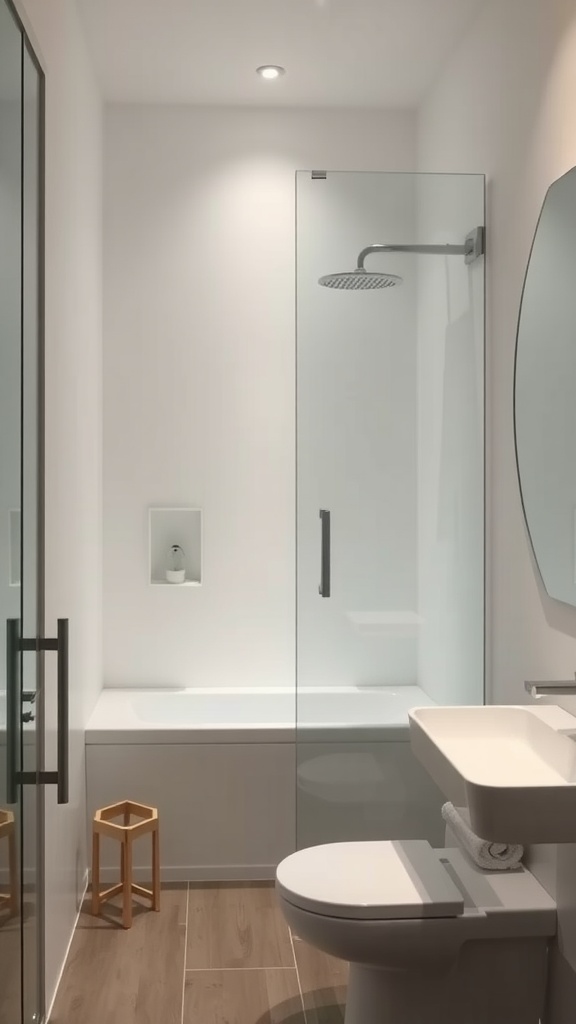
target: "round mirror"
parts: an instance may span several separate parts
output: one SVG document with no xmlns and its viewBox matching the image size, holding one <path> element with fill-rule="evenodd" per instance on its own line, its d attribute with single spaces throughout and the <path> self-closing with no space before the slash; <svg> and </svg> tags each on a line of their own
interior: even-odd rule
<svg viewBox="0 0 576 1024">
<path fill-rule="evenodd" d="M 516 453 L 524 513 L 534 553 L 546 590 L 551 597 L 576 606 L 576 171 L 575 167 L 553 184 L 546 195 L 535 234 L 523 290 L 516 345 L 514 407 Z"/>
</svg>

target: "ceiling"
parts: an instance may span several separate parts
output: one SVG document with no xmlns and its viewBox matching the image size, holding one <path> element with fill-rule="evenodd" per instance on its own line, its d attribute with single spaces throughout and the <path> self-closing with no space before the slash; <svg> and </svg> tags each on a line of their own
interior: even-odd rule
<svg viewBox="0 0 576 1024">
<path fill-rule="evenodd" d="M 414 107 L 420 102 L 449 54 L 485 0 L 78 0 L 104 97 L 111 101 L 336 107 Z M 287 74 L 273 83 L 264 81 L 254 73 L 257 66 L 269 63 L 285 66 Z"/>
</svg>

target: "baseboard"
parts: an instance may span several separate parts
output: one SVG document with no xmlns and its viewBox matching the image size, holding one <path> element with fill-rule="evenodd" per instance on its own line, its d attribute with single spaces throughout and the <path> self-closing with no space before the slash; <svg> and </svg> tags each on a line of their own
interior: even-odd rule
<svg viewBox="0 0 576 1024">
<path fill-rule="evenodd" d="M 251 881 L 275 879 L 276 864 L 252 865 L 233 865 L 209 865 L 175 866 L 163 867 L 161 871 L 161 881 L 167 883 L 195 881 Z M 105 883 L 118 881 L 118 868 L 105 867 L 100 869 L 101 881 Z M 133 876 L 138 881 L 150 881 L 150 868 L 133 867 Z"/>
<path fill-rule="evenodd" d="M 48 1007 L 47 1013 L 42 1024 L 46 1024 L 50 1020 L 60 984 L 66 966 L 82 908 L 88 887 L 89 881 L 89 874 L 87 869 L 86 869 L 81 887 L 82 894 L 79 900 L 78 912 L 76 918 L 65 953 L 60 971 L 57 979 L 52 998 Z"/>
</svg>

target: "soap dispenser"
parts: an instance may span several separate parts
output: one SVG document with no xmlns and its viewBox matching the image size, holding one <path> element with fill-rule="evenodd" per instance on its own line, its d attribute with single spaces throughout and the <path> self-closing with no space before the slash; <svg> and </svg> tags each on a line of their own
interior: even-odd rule
<svg viewBox="0 0 576 1024">
<path fill-rule="evenodd" d="M 166 571 L 166 578 L 169 583 L 177 584 L 181 584 L 185 582 L 185 555 L 181 546 L 177 544 L 172 544 L 168 554 L 168 561 Z"/>
</svg>

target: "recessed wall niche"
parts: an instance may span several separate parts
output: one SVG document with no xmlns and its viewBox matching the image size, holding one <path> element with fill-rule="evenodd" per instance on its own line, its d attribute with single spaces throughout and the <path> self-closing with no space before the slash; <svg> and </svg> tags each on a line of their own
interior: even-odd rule
<svg viewBox="0 0 576 1024">
<path fill-rule="evenodd" d="M 149 584 L 172 587 L 185 586 L 200 586 L 202 581 L 202 509 L 192 507 L 180 508 L 154 507 L 149 509 Z"/>
</svg>

